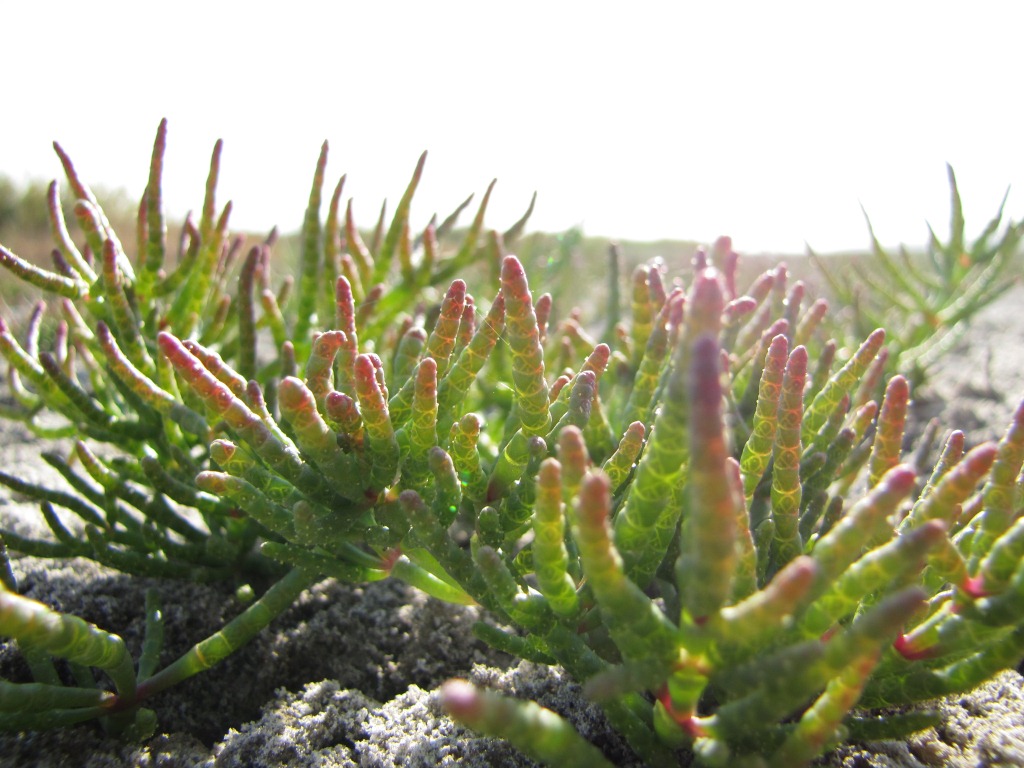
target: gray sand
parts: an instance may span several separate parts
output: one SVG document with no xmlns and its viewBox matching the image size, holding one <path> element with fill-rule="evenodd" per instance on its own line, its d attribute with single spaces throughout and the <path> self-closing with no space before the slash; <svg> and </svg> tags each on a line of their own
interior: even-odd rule
<svg viewBox="0 0 1024 768">
<path fill-rule="evenodd" d="M 440 711 L 435 690 L 447 677 L 460 676 L 538 701 L 564 714 L 620 766 L 640 765 L 594 707 L 581 698 L 578 687 L 557 670 L 518 663 L 473 639 L 469 627 L 480 617 L 475 609 L 446 605 L 393 582 L 354 586 L 324 580 L 249 645 L 213 669 L 146 702 L 158 713 L 158 735 L 139 745 L 106 738 L 94 725 L 53 732 L 0 735 L 0 767 L 86 766 L 93 768 L 208 766 L 378 767 L 395 766 L 533 766 L 504 743 L 479 737 L 452 722 Z M 161 663 L 169 662 L 241 610 L 232 585 L 212 586 L 130 578 L 87 561 L 51 562 L 20 558 L 13 563 L 24 593 L 122 635 L 136 656 L 141 642 L 144 590 L 154 586 L 161 594 L 166 624 L 166 645 Z M 932 385 L 916 395 L 915 416 L 919 422 L 936 415 L 947 428 L 963 428 L 972 443 L 1001 434 L 1024 390 L 1024 323 L 1020 319 L 1024 289 L 1017 289 L 982 314 L 967 335 L 936 369 Z M 939 702 L 943 724 L 902 742 L 861 745 L 839 749 L 818 762 L 834 768 L 891 768 L 1024 766 L 1024 678 L 1008 671 L 972 693 Z M 30 480 L 60 480 L 38 457 L 43 445 L 18 427 L 0 421 L 0 467 Z M 6 523 L 26 532 L 42 526 L 36 507 L 0 490 L 0 512 Z M 0 645 L 0 676 L 27 681 L 27 669 L 12 647 Z"/>
</svg>

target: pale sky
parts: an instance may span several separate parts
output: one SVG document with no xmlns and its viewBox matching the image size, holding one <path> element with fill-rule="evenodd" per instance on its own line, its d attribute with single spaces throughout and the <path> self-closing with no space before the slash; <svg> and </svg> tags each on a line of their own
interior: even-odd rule
<svg viewBox="0 0 1024 768">
<path fill-rule="evenodd" d="M 225 140 L 219 201 L 234 200 L 233 228 L 299 227 L 319 146 L 330 140 L 329 186 L 347 172 L 346 197 L 354 197 L 357 222 L 371 227 L 383 198 L 396 203 L 422 149 L 430 152 L 412 216 L 420 228 L 434 211 L 444 216 L 472 191 L 479 199 L 492 177 L 498 180 L 487 221 L 495 229 L 509 226 L 539 192 L 531 229 L 558 232 L 579 224 L 587 234 L 633 239 L 683 238 L 707 241 L 729 233 L 740 252 L 852 249 L 869 244 L 860 205 L 868 211 L 883 243 L 921 245 L 928 220 L 943 234 L 949 217 L 945 162 L 957 171 L 970 230 L 982 228 L 1012 185 L 1007 213 L 1018 220 L 1024 211 L 1024 171 L 1021 36 L 1024 2 L 617 2 L 407 2 L 323 3 L 135 2 L 5 2 L 1 10 L 0 170 L 19 179 L 56 177 L 61 170 L 49 143 L 58 139 L 89 183 L 142 193 L 154 134 L 161 116 L 170 119 L 164 179 L 166 206 L 173 216 L 201 206 L 210 151 L 218 137 Z"/>
</svg>

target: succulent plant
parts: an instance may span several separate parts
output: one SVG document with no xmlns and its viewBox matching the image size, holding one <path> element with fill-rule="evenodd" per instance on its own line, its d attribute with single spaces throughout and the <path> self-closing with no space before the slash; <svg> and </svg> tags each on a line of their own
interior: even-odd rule
<svg viewBox="0 0 1024 768">
<path fill-rule="evenodd" d="M 38 682 L 3 689 L 14 715 L 0 722 L 10 728 L 40 727 L 102 716 L 112 730 L 145 729 L 129 716 L 146 697 L 213 664 L 257 632 L 323 574 L 290 567 L 261 553 L 287 546 L 287 539 L 267 526 L 284 502 L 308 545 L 323 521 L 309 516 L 333 507 L 331 535 L 352 539 L 335 552 L 329 574 L 357 580 L 402 577 L 420 584 L 429 576 L 407 560 L 364 545 L 377 493 L 392 483 L 400 469 L 397 437 L 383 435 L 381 389 L 366 373 L 366 359 L 357 359 L 356 321 L 370 342 L 395 353 L 389 365 L 403 366 L 423 343 L 434 356 L 466 345 L 475 313 L 472 298 L 453 290 L 436 337 L 420 338 L 423 315 L 436 309 L 437 284 L 464 270 L 472 271 L 481 248 L 501 247 L 501 233 L 481 243 L 490 188 L 465 232 L 453 231 L 470 198 L 440 224 L 434 218 L 414 244 L 409 232 L 409 204 L 424 167 L 423 155 L 387 229 L 383 212 L 368 246 L 356 225 L 351 206 L 342 211 L 343 176 L 335 188 L 324 222 L 321 213 L 327 145 L 320 152 L 301 238 L 299 279 L 274 283 L 270 273 L 275 232 L 243 254 L 244 237 L 229 235 L 230 202 L 218 212 L 215 200 L 222 144 L 214 148 L 200 221 L 185 220 L 176 262 L 168 258 L 161 188 L 167 121 L 158 128 L 146 192 L 140 205 L 133 260 L 64 150 L 54 144 L 76 199 L 73 209 L 85 242 L 77 245 L 65 222 L 57 181 L 49 185 L 48 206 L 55 243 L 52 269 L 45 269 L 0 245 L 0 263 L 52 300 L 37 302 L 21 339 L 0 318 L 0 350 L 9 363 L 9 402 L 1 415 L 21 422 L 37 436 L 72 439 L 69 453 L 50 451 L 42 457 L 67 481 L 65 487 L 47 487 L 0 470 L 0 484 L 38 502 L 52 537 L 27 537 L 5 527 L 0 533 L 5 571 L 1 632 L 20 641 Z M 276 582 L 237 619 L 164 670 L 147 669 L 159 653 L 160 624 L 152 624 L 153 645 L 134 678 L 120 639 L 20 597 L 7 560 L 7 547 L 26 555 L 55 558 L 82 556 L 131 574 L 195 580 Z M 320 446 L 313 454 L 341 476 L 310 469 L 288 433 L 309 437 L 315 425 L 303 422 L 306 388 L 293 375 L 300 365 L 342 426 L 357 422 L 359 444 Z M 61 699 L 51 687 L 59 683 L 48 658 L 66 658 L 77 668 L 79 685 L 90 679 L 85 665 L 104 669 L 118 693 Z M 245 398 L 246 409 L 204 403 L 208 393 L 176 379 L 175 363 L 194 358 Z M 270 506 L 253 503 L 238 480 L 227 490 L 213 471 L 238 466 L 249 466 L 241 474 L 275 499 Z M 338 371 L 350 396 L 327 392 L 334 354 L 349 364 Z M 116 647 L 117 670 L 93 659 L 93 647 Z M 503 236 L 510 243 L 520 236 L 533 204 Z M 338 330 L 313 337 L 318 316 Z M 481 352 L 490 330 L 484 330 L 467 359 Z M 289 491 L 288 477 L 309 493 L 308 499 Z M 261 418 L 239 424 L 254 408 Z M 364 477 L 366 455 L 377 465 Z"/>
<path fill-rule="evenodd" d="M 342 250 L 336 191 L 322 233 L 319 211 L 326 155 L 320 157 L 305 225 L 297 296 L 289 302 L 269 287 L 267 246 L 254 247 L 240 269 L 236 296 L 226 300 L 231 248 L 209 202 L 178 270 L 161 276 L 158 238 L 160 127 L 135 270 L 109 231 L 92 246 L 104 267 L 88 277 L 89 260 L 45 274 L 7 253 L 12 269 L 67 298 L 52 354 L 1 335 L 26 424 L 46 407 L 66 415 L 74 433 L 118 447 L 111 458 L 75 443 L 86 478 L 66 461 L 52 459 L 76 493 L 44 489 L 1 475 L 9 487 L 39 498 L 57 543 L 4 535 L 11 549 L 43 556 L 83 555 L 137 572 L 214 578 L 241 573 L 279 574 L 278 583 L 231 624 L 159 673 L 151 661 L 161 630 L 155 621 L 137 673 L 117 638 L 17 596 L 12 577 L 0 606 L 0 630 L 23 645 L 40 683 L 6 685 L 6 699 L 31 709 L 13 727 L 39 727 L 101 716 L 122 729 L 145 730 L 145 697 L 215 662 L 247 639 L 316 578 L 400 579 L 444 600 L 480 604 L 504 625 L 477 624 L 478 637 L 521 658 L 562 666 L 581 683 L 641 758 L 650 765 L 679 765 L 689 752 L 703 765 L 801 766 L 839 740 L 908 733 L 932 722 L 925 713 L 874 717 L 871 711 L 968 689 L 1024 657 L 1023 404 L 1001 443 L 966 450 L 962 433 L 950 433 L 927 480 L 921 483 L 928 446 L 903 453 L 910 383 L 900 374 L 888 379 L 880 404 L 872 399 L 885 332 L 874 329 L 846 356 L 824 337 L 825 302 L 809 302 L 780 268 L 764 273 L 743 294 L 736 286 L 737 257 L 725 237 L 696 255 L 687 283 L 658 264 L 640 266 L 631 277 L 630 324 L 607 322 L 594 332 L 547 293 L 534 298 L 523 263 L 503 250 L 522 225 L 480 247 L 482 208 L 455 256 L 442 257 L 433 223 L 417 241 L 409 235 L 408 212 L 422 160 L 389 228 L 367 247 L 349 216 Z M 555 714 L 453 681 L 443 695 L 453 715 L 546 761 L 598 765 L 603 758 Z M 71 660 L 79 685 L 56 688 L 49 656 Z M 81 384 L 68 363 L 71 347 L 89 361 L 90 385 Z M 63 528 L 55 505 L 84 519 L 84 540 Z M 107 670 L 116 691 L 96 694 L 86 667 Z M 95 334 L 69 310 L 77 299 L 98 319 Z M 473 269 L 485 292 L 474 296 L 456 275 Z M 609 292 L 605 319 L 621 317 L 617 284 Z"/>
</svg>

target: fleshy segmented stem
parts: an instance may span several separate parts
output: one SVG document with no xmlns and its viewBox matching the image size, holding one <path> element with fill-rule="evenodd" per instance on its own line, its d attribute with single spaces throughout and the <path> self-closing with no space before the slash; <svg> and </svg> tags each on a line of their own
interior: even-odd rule
<svg viewBox="0 0 1024 768">
<path fill-rule="evenodd" d="M 512 371 L 520 422 L 527 435 L 543 435 L 549 427 L 548 400 L 548 387 L 544 377 L 543 351 L 540 346 L 537 321 L 525 273 L 521 263 L 514 256 L 509 256 L 502 262 L 502 293 L 505 303 L 505 319 L 512 356 Z"/>
<path fill-rule="evenodd" d="M 774 538 L 772 552 L 772 567 L 776 570 L 800 554 L 803 548 L 799 530 L 799 511 L 801 506 L 802 488 L 800 480 L 800 460 L 802 452 L 801 423 L 804 390 L 806 379 L 807 353 L 804 347 L 798 346 L 791 353 L 785 370 L 778 412 L 778 427 L 775 437 L 772 462 L 771 508 L 774 525 Z"/>
<path fill-rule="evenodd" d="M 720 609 L 727 601 L 731 592 L 736 562 L 736 526 L 740 499 L 727 464 L 728 453 L 722 416 L 722 393 L 719 367 L 720 353 L 717 338 L 704 334 L 695 341 L 688 384 L 690 409 L 689 421 L 690 467 L 688 482 L 689 515 L 684 525 L 681 544 L 682 551 L 676 567 L 678 586 L 683 606 L 693 621 L 702 621 Z"/>
</svg>

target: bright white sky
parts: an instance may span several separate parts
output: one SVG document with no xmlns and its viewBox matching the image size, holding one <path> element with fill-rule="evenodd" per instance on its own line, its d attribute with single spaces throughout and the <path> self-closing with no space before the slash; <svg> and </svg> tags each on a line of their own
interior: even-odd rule
<svg viewBox="0 0 1024 768">
<path fill-rule="evenodd" d="M 142 193 L 152 141 L 160 117 L 170 119 L 164 198 L 172 215 L 200 208 L 210 150 L 217 138 L 225 139 L 220 200 L 234 199 L 234 228 L 299 227 L 319 144 L 330 140 L 329 185 L 345 172 L 359 223 L 371 226 L 384 196 L 396 203 L 423 148 L 431 152 L 413 213 L 418 226 L 499 178 L 487 223 L 502 229 L 518 218 L 535 189 L 540 193 L 531 228 L 555 232 L 581 224 L 586 233 L 632 239 L 687 238 L 707 241 L 731 233 L 739 251 L 803 252 L 805 242 L 820 251 L 865 247 L 868 241 L 860 204 L 868 211 L 883 243 L 923 244 L 928 220 L 944 234 L 949 214 L 945 162 L 956 168 L 970 229 L 979 230 L 995 211 L 1008 184 L 1015 186 L 1007 210 L 1016 220 L 1024 211 L 1020 37 L 1024 24 L 1024 3 L 1016 2 L 630 2 L 305 2 L 263 3 L 188 2 L 8 2 L 0 13 L 0 54 L 3 67 L 0 170 L 17 178 L 54 178 L 61 170 L 49 142 L 59 140 L 89 183 Z"/>
</svg>

